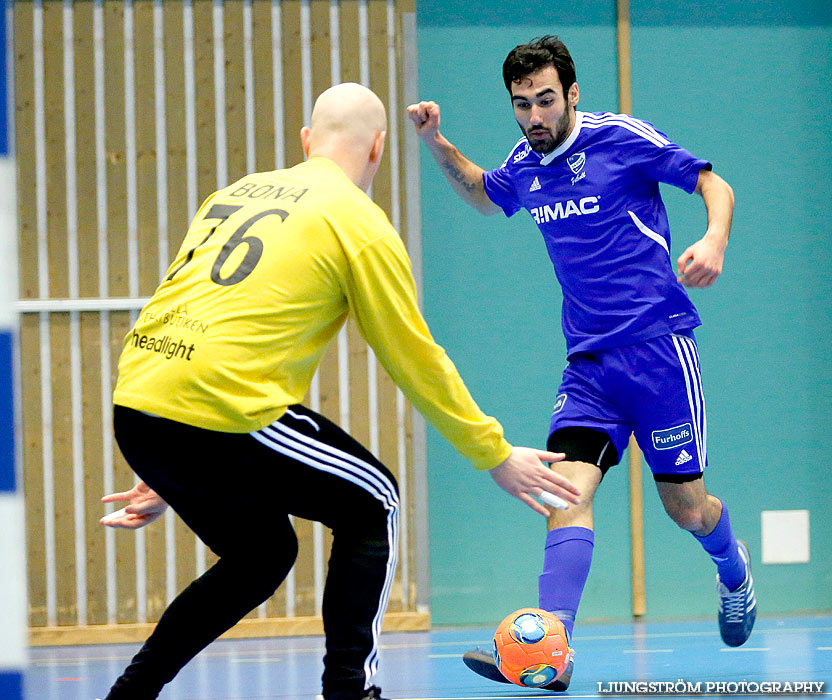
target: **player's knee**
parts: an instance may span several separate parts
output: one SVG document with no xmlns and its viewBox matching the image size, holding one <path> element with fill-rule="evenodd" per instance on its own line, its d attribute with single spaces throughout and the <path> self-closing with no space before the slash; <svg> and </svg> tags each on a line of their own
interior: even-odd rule
<svg viewBox="0 0 832 700">
<path fill-rule="evenodd" d="M 702 530 L 704 525 L 705 515 L 703 508 L 686 504 L 667 504 L 665 507 L 668 514 L 675 523 L 682 529 L 692 532 L 697 532 Z"/>
<path fill-rule="evenodd" d="M 258 596 L 268 597 L 272 595 L 282 582 L 295 563 L 298 552 L 298 544 L 297 537 L 290 527 L 283 537 L 261 538 L 253 539 L 248 545 L 256 544 L 256 546 L 247 546 L 240 554 L 246 561 L 245 567 L 251 580 L 252 588 L 256 589 Z"/>
</svg>

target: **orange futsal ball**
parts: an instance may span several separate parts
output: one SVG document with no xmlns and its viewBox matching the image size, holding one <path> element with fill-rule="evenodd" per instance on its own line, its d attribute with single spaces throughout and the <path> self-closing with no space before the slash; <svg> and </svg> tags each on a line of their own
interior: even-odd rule
<svg viewBox="0 0 832 700">
<path fill-rule="evenodd" d="M 563 624 L 557 616 L 541 609 L 525 608 L 511 613 L 499 625 L 494 636 L 494 654 L 497 667 L 508 680 L 522 687 L 543 687 L 556 680 L 565 669 L 571 658 L 566 631 Z"/>
</svg>

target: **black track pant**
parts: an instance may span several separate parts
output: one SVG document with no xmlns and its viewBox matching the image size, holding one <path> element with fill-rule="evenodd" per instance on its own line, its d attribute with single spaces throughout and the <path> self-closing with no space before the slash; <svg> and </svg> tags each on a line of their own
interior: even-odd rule
<svg viewBox="0 0 832 700">
<path fill-rule="evenodd" d="M 323 619 L 327 639 L 322 688 L 326 700 L 355 700 L 369 687 L 377 666 L 378 636 L 395 569 L 398 541 L 398 491 L 395 478 L 371 453 L 329 420 L 301 406 L 292 406 L 280 420 L 255 434 L 233 434 L 204 430 L 118 406 L 114 409 L 115 437 L 128 463 L 143 481 L 156 491 L 219 558 L 216 564 L 182 591 L 164 613 L 154 631 L 111 690 L 106 700 L 152 700 L 193 656 L 273 594 L 293 566 L 299 547 L 288 515 L 320 522 L 332 529 L 333 541 L 323 599 Z"/>
</svg>

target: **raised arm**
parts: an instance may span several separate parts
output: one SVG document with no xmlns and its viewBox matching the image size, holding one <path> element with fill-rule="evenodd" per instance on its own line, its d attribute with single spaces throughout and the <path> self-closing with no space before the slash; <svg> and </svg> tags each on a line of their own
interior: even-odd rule
<svg viewBox="0 0 832 700">
<path fill-rule="evenodd" d="M 695 190 L 703 199 L 707 211 L 708 223 L 704 237 L 686 249 L 677 261 L 678 280 L 687 287 L 710 287 L 721 273 L 723 267 L 724 253 L 730 234 L 734 204 L 733 190 L 728 183 L 712 171 L 704 169 L 700 171 Z"/>
<path fill-rule="evenodd" d="M 562 460 L 564 455 L 509 445 L 503 436 L 502 426 L 492 417 L 486 415 L 474 401 L 444 349 L 435 342 L 419 309 L 408 257 L 402 242 L 391 228 L 391 234 L 364 247 L 352 261 L 350 278 L 344 284 L 351 311 L 362 335 L 373 349 L 379 361 L 417 410 L 464 456 L 480 470 L 489 470 L 499 486 L 542 515 L 549 515 L 548 510 L 533 499 L 545 491 L 573 504 L 578 504 L 579 490 L 570 482 L 542 463 Z"/>
<path fill-rule="evenodd" d="M 484 170 L 468 159 L 439 132 L 440 118 L 440 108 L 434 101 L 424 101 L 408 106 L 407 111 L 409 118 L 413 121 L 416 132 L 428 148 L 456 193 L 466 202 L 485 215 L 494 215 L 502 210 L 491 201 L 485 192 L 483 184 L 483 174 Z"/>
</svg>

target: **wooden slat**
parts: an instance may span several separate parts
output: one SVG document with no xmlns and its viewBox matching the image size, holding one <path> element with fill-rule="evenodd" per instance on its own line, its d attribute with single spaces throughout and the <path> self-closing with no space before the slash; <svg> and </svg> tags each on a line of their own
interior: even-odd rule
<svg viewBox="0 0 832 700">
<path fill-rule="evenodd" d="M 304 159 L 299 140 L 299 133 L 303 123 L 303 110 L 300 6 L 300 2 L 281 2 L 282 44 L 282 66 L 284 78 L 284 138 L 286 146 L 286 164 L 288 168 Z M 313 615 L 315 610 L 313 543 L 313 530 L 311 522 L 299 518 L 294 521 L 299 545 L 299 553 L 294 570 L 296 592 L 295 601 L 295 614 L 299 616 Z"/>
<path fill-rule="evenodd" d="M 69 342 L 70 334 L 70 313 L 50 314 L 50 327 L 52 386 L 52 419 L 54 464 L 53 469 L 54 477 L 55 531 L 57 586 L 57 624 L 67 625 L 77 624 L 76 614 L 75 521 L 73 474 L 73 436 L 72 409 L 70 392 L 71 376 Z"/>
<path fill-rule="evenodd" d="M 187 165 L 185 111 L 185 94 L 183 5 L 179 2 L 164 3 L 164 40 L 165 92 L 168 194 L 167 218 L 169 237 L 169 263 L 175 256 L 187 231 L 189 215 L 187 197 Z M 193 580 L 196 569 L 195 538 L 191 530 L 177 517 L 175 521 L 176 570 L 176 588 L 181 591 Z"/>
<path fill-rule="evenodd" d="M 22 395 L 23 485 L 26 517 L 29 624 L 35 626 L 47 624 L 45 567 L 42 442 L 40 394 L 41 386 L 38 315 L 22 317 L 20 324 L 21 378 Z M 21 298 L 38 298 L 38 243 L 36 211 L 36 162 L 35 158 L 33 8 L 31 3 L 14 3 L 14 39 L 15 103 L 18 219 L 19 281 Z"/>
<path fill-rule="evenodd" d="M 396 7 L 394 23 L 398 112 L 392 110 L 388 116 L 389 120 L 397 119 L 399 127 L 399 185 L 400 213 L 399 232 L 406 246 L 410 232 L 407 226 L 409 206 L 419 207 L 419 201 L 409 202 L 406 193 L 406 184 L 408 177 L 412 177 L 406 155 L 406 130 L 410 125 L 406 121 L 404 115 L 406 89 L 404 71 L 403 13 L 415 11 L 414 0 L 399 0 Z M 406 541 L 402 541 L 400 556 L 402 561 L 406 560 L 410 574 L 407 584 L 408 609 L 415 610 L 417 598 L 417 561 L 414 535 L 416 528 L 416 502 L 413 421 L 415 412 L 409 402 L 405 401 L 405 440 L 406 474 L 408 487 L 406 500 L 403 505 L 409 524 Z"/>
<path fill-rule="evenodd" d="M 630 51 L 630 23 L 629 0 L 616 0 L 616 11 L 617 19 L 616 30 L 617 48 L 618 82 L 619 110 L 623 113 L 632 114 L 631 70 Z"/>
<path fill-rule="evenodd" d="M 347 328 L 349 355 L 350 433 L 365 446 L 369 446 L 368 385 L 367 362 L 367 351 L 366 344 L 358 331 L 355 322 L 350 318 Z M 340 25 L 340 58 L 342 82 L 361 82 L 359 39 L 359 17 L 357 0 L 343 0 L 340 5 L 339 21 Z"/>
<path fill-rule="evenodd" d="M 359 23 L 358 0 L 341 0 L 339 16 L 340 26 L 341 82 L 361 83 L 359 46 L 358 48 Z"/>
<path fill-rule="evenodd" d="M 57 0 L 48 0 L 43 3 L 44 69 L 46 152 L 46 183 L 49 262 L 49 290 L 52 297 L 68 297 L 67 252 L 66 181 L 64 105 L 63 52 L 63 4 Z"/>
<path fill-rule="evenodd" d="M 167 265 L 173 260 L 185 236 L 189 222 L 189 215 L 187 197 L 187 169 L 186 146 L 184 60 L 183 31 L 183 11 L 182 4 L 178 2 L 164 3 L 164 43 L 166 130 L 167 154 L 157 154 L 157 157 L 167 156 L 168 200 L 167 212 L 168 214 L 169 258 Z"/>
<path fill-rule="evenodd" d="M 50 627 L 30 629 L 29 644 L 35 646 L 135 643 L 143 642 L 153 630 L 154 624 L 120 624 L 62 628 Z M 220 638 L 229 639 L 320 635 L 324 632 L 321 617 L 305 616 L 296 618 L 244 619 Z M 426 613 L 405 612 L 385 615 L 382 627 L 383 632 L 412 631 L 424 631 L 430 629 L 430 616 Z"/>
<path fill-rule="evenodd" d="M 331 86 L 331 67 L 329 5 L 329 0 L 310 0 L 310 18 L 311 30 L 310 43 L 312 63 L 312 100 Z M 319 368 L 320 404 L 320 413 L 337 423 L 340 423 L 340 403 L 338 355 L 336 338 L 329 348 Z M 322 560 L 328 561 L 331 552 L 332 540 L 331 530 L 324 528 Z"/>
<path fill-rule="evenodd" d="M 213 2 L 209 0 L 198 0 L 193 3 L 194 25 L 194 54 L 196 117 L 197 192 L 199 203 L 217 189 L 217 157 L 216 144 L 214 58 L 213 19 Z M 210 568 L 217 559 L 209 549 L 206 553 L 206 567 Z"/>
<path fill-rule="evenodd" d="M 85 498 L 86 508 L 85 519 L 87 576 L 88 580 L 87 613 L 88 624 L 105 624 L 107 619 L 105 532 L 98 521 L 105 511 L 100 499 L 105 492 L 102 462 L 103 442 L 103 431 L 111 431 L 111 426 L 102 424 L 100 363 L 101 359 L 99 313 L 84 313 L 80 315 L 83 366 L 82 380 L 83 392 L 83 439 L 85 474 Z"/>
<path fill-rule="evenodd" d="M 135 623 L 137 619 L 136 554 L 135 533 L 125 530 L 117 530 L 115 534 L 116 538 L 116 567 L 117 603 L 116 618 L 119 623 Z M 116 385 L 118 359 L 122 350 L 123 340 L 131 326 L 128 312 L 110 312 L 111 376 L 112 387 Z M 125 461 L 117 445 L 114 444 L 114 487 L 117 492 L 129 490 L 135 482 L 134 474 Z"/>
<path fill-rule="evenodd" d="M 213 3 L 209 0 L 197 0 L 193 3 L 194 25 L 194 56 L 196 96 L 197 188 L 199 204 L 217 188 L 216 134 L 215 125 L 215 97 L 213 31 Z"/>
<path fill-rule="evenodd" d="M 104 4 L 104 70 L 106 177 L 107 196 L 109 291 L 111 296 L 129 296 L 127 216 L 124 49 L 124 8 L 121 0 L 106 0 Z M 119 530 L 116 534 L 116 619 L 120 622 L 136 622 L 136 593 L 135 536 Z M 126 313 L 119 312 L 110 314 L 111 376 L 115 387 L 116 367 L 121 348 L 121 342 L 127 330 L 129 319 Z M 133 475 L 124 462 L 118 449 L 114 446 L 114 487 L 117 492 L 131 488 L 134 482 Z"/>
<path fill-rule="evenodd" d="M 402 13 L 415 11 L 412 1 L 404 2 L 399 1 L 396 6 L 394 22 L 394 46 L 396 65 L 395 71 L 397 104 L 389 108 L 388 121 L 397 120 L 399 135 L 398 153 L 399 161 L 399 188 L 400 218 L 398 230 L 406 246 L 409 232 L 406 225 L 408 206 L 419 206 L 418 202 L 408 203 L 406 193 L 407 178 L 413 175 L 408 169 L 405 144 L 407 124 L 404 118 L 406 87 L 404 77 L 404 47 L 402 21 Z M 400 566 L 406 563 L 409 571 L 409 580 L 405 582 L 407 609 L 415 609 L 417 597 L 416 581 L 418 573 L 414 545 L 415 519 L 413 515 L 416 511 L 414 480 L 415 473 L 413 451 L 413 410 L 409 402 L 405 401 L 404 417 L 405 433 L 404 447 L 406 468 L 407 492 L 402 504 L 403 516 L 408 518 L 407 536 L 402 538 L 400 549 Z"/>
<path fill-rule="evenodd" d="M 20 297 L 25 299 L 38 298 L 38 269 L 36 203 L 36 183 L 34 86 L 33 7 L 31 3 L 14 3 L 14 65 L 16 157 L 17 174 L 19 279 Z"/>
<path fill-rule="evenodd" d="M 252 46 L 254 69 L 255 149 L 257 171 L 263 171 L 275 169 L 274 154 L 275 135 L 274 129 L 273 80 L 271 0 L 252 0 L 253 36 Z"/>
<path fill-rule="evenodd" d="M 139 264 L 139 295 L 150 296 L 159 284 L 157 196 L 157 161 L 155 127 L 155 69 L 153 0 L 135 0 L 133 4 L 133 31 L 136 139 L 137 233 Z M 146 590 L 147 594 L 146 616 L 150 620 L 158 619 L 166 606 L 166 582 L 165 533 L 163 527 L 145 529 Z"/>
<path fill-rule="evenodd" d="M 74 23 L 73 31 L 74 41 L 74 72 L 75 94 L 76 178 L 78 225 L 79 269 L 79 294 L 83 297 L 97 297 L 99 290 L 97 206 L 95 132 L 95 87 L 94 82 L 93 3 L 79 2 L 73 5 Z"/>
<path fill-rule="evenodd" d="M 57 624 L 76 624 L 75 556 L 72 451 L 72 414 L 69 388 L 71 384 L 69 315 L 53 313 L 50 317 L 52 428 L 53 434 L 56 567 L 57 573 Z M 46 183 L 49 262 L 49 295 L 64 297 L 69 296 L 68 256 L 67 241 L 66 142 L 64 102 L 63 5 L 58 1 L 43 2 L 45 119 L 46 133 Z"/>
<path fill-rule="evenodd" d="M 299 2 L 281 2 L 282 40 L 282 65 L 284 80 L 284 138 L 286 149 L 286 166 L 289 167 L 302 161 L 304 157 L 300 143 L 299 135 L 303 122 L 301 46 Z"/>
<path fill-rule="evenodd" d="M 109 294 L 115 297 L 126 297 L 130 295 L 128 273 L 126 166 L 124 55 L 124 26 L 123 3 L 119 0 L 104 0 L 105 84 L 105 135 L 108 233 Z"/>
<path fill-rule="evenodd" d="M 368 4 L 370 74 L 370 86 L 389 110 L 389 93 L 387 38 L 387 11 L 386 0 L 371 0 Z M 378 365 L 376 386 L 378 402 L 379 448 L 379 458 L 395 475 L 398 461 L 396 388 L 386 371 Z M 392 210 L 392 161 L 388 152 L 380 166 L 373 183 L 373 199 L 390 217 Z M 397 583 L 391 592 L 389 605 L 391 610 L 401 610 L 401 566 L 397 571 Z M 387 149 L 392 148 L 392 143 L 387 143 Z M 388 114 L 388 119 L 394 115 Z"/>
<path fill-rule="evenodd" d="M 225 112 L 228 173 L 228 184 L 232 183 L 244 176 L 247 171 L 246 159 L 247 155 L 247 129 L 245 99 L 245 64 L 244 51 L 245 47 L 243 7 L 243 0 L 226 0 L 224 7 L 225 92 L 226 96 Z"/>
<path fill-rule="evenodd" d="M 159 284 L 157 197 L 155 115 L 155 82 L 153 0 L 135 0 L 133 5 L 135 86 L 136 161 L 137 187 L 137 204 L 139 271 L 139 295 L 150 296 Z"/>
<path fill-rule="evenodd" d="M 406 540 L 402 540 L 400 557 L 407 559 L 410 575 L 410 580 L 408 584 L 408 609 L 413 611 L 416 607 L 417 593 L 416 579 L 419 573 L 417 569 L 418 562 L 414 536 L 416 528 L 416 521 L 414 515 L 417 511 L 415 481 L 413 419 L 414 409 L 409 402 L 405 400 L 405 447 L 407 464 L 406 469 L 408 488 L 407 496 L 404 502 L 404 511 L 407 515 L 409 526 Z"/>
<path fill-rule="evenodd" d="M 311 32 L 311 51 L 313 80 L 312 89 L 313 100 L 332 84 L 331 77 L 330 40 L 329 0 L 310 0 Z"/>
<path fill-rule="evenodd" d="M 21 370 L 23 463 L 23 486 L 26 512 L 28 592 L 29 606 L 29 625 L 38 627 L 47 625 L 46 562 L 44 531 L 44 511 L 43 492 L 44 488 L 42 450 L 42 417 L 40 399 L 41 379 L 39 315 L 24 315 L 20 321 L 20 350 L 22 358 L 26 358 Z"/>
</svg>

